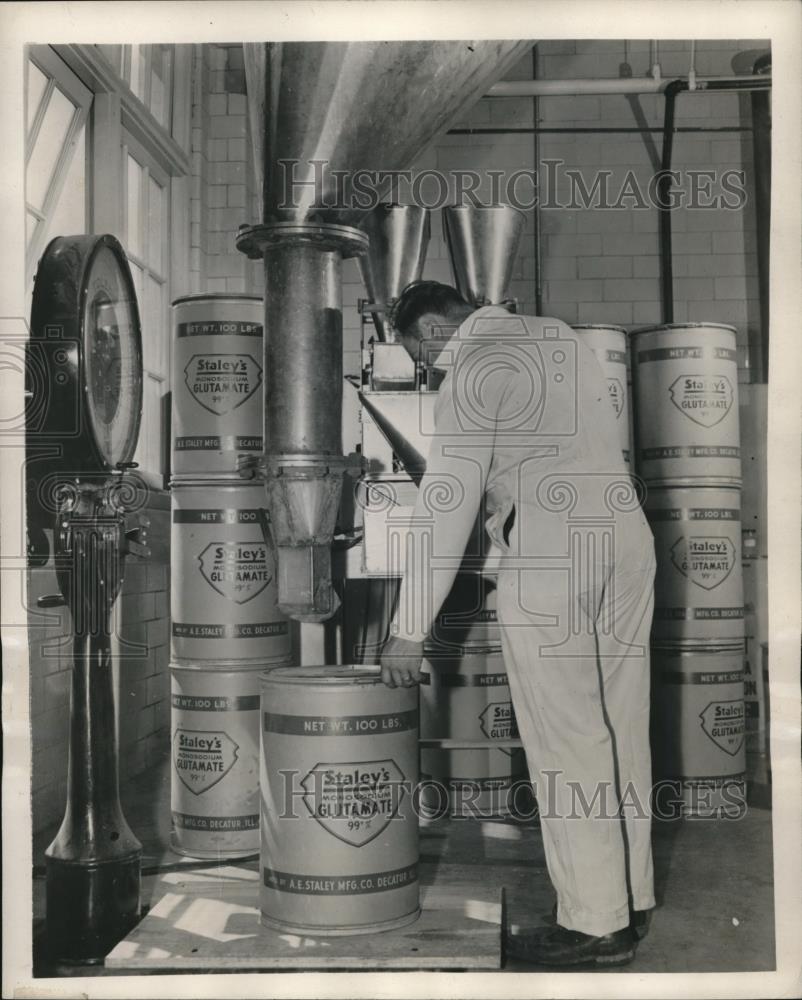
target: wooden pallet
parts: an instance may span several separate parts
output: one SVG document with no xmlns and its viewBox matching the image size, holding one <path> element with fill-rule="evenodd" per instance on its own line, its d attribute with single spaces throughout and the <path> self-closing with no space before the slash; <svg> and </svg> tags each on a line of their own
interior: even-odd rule
<svg viewBox="0 0 802 1000">
<path fill-rule="evenodd" d="M 151 908 L 139 925 L 106 957 L 106 969 L 138 971 L 210 970 L 231 971 L 341 969 L 496 969 L 500 968 L 502 904 L 497 880 L 488 880 L 478 870 L 473 877 L 459 866 L 441 863 L 421 865 L 421 917 L 414 923 L 394 931 L 344 937 L 313 937 L 272 931 L 260 925 L 258 903 L 258 872 L 253 864 L 192 871 L 180 870 L 144 879 L 143 899 Z"/>
</svg>

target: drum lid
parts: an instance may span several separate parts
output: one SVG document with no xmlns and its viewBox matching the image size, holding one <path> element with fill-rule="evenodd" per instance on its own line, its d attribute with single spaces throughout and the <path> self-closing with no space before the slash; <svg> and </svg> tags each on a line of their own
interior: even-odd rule
<svg viewBox="0 0 802 1000">
<path fill-rule="evenodd" d="M 373 685 L 381 685 L 380 669 L 378 665 L 316 665 L 299 667 L 281 667 L 265 672 L 262 676 L 262 682 L 280 685 L 299 685 L 303 686 L 320 685 L 326 686 Z"/>
</svg>

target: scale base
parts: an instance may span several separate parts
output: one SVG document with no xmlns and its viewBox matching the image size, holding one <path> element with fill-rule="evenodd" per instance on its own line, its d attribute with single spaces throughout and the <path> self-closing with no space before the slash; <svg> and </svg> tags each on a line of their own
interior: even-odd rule
<svg viewBox="0 0 802 1000">
<path fill-rule="evenodd" d="M 141 852 L 127 858 L 81 864 L 50 857 L 46 858 L 46 923 L 49 954 L 52 960 L 70 964 L 96 964 L 102 962 L 105 956 L 138 922 L 140 915 L 140 874 Z"/>
</svg>

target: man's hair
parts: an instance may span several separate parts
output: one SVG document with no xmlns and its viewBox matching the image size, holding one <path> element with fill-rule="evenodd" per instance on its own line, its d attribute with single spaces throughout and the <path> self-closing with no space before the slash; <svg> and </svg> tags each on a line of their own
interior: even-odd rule
<svg viewBox="0 0 802 1000">
<path fill-rule="evenodd" d="M 454 319 L 462 314 L 469 305 L 456 289 L 449 285 L 440 282 L 419 280 L 406 286 L 394 305 L 389 318 L 394 328 L 402 335 L 417 333 L 417 324 L 424 315 L 432 314 Z"/>
</svg>

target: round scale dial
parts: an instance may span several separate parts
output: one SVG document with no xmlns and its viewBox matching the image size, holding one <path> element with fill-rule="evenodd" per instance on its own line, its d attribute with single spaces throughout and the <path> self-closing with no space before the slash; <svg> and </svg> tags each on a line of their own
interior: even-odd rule
<svg viewBox="0 0 802 1000">
<path fill-rule="evenodd" d="M 39 415 L 33 425 L 29 419 L 28 431 L 38 442 L 58 444 L 60 471 L 73 475 L 111 471 L 121 463 L 130 463 L 136 448 L 142 412 L 142 347 L 138 308 L 130 270 L 123 248 L 113 236 L 80 236 L 56 237 L 47 247 L 38 265 L 34 289 L 31 325 L 32 356 L 43 376 L 31 380 L 32 412 Z"/>
<path fill-rule="evenodd" d="M 83 313 L 84 373 L 87 414 L 96 445 L 107 464 L 112 468 L 119 462 L 129 461 L 135 449 L 141 408 L 142 382 L 142 360 L 136 306 L 127 265 L 124 271 L 118 257 L 109 246 L 101 245 L 93 256 L 85 288 Z"/>
</svg>

